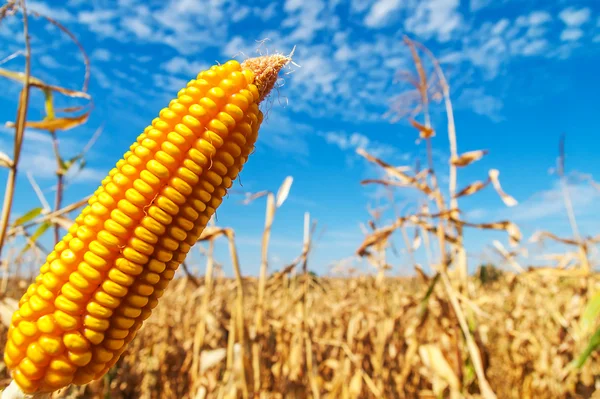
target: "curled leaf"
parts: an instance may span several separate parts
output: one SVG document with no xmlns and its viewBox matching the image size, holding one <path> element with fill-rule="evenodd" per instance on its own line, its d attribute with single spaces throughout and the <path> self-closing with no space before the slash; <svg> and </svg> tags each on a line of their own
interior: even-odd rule
<svg viewBox="0 0 600 399">
<path fill-rule="evenodd" d="M 496 169 L 491 169 L 489 172 L 489 177 L 496 191 L 506 205 L 510 207 L 517 205 L 518 203 L 513 197 L 507 194 L 503 191 L 498 178 L 500 172 Z"/>
<path fill-rule="evenodd" d="M 419 132 L 419 136 L 424 139 L 434 137 L 435 133 L 433 129 L 422 124 L 411 118 L 409 120 L 412 126 L 416 128 Z"/>
<path fill-rule="evenodd" d="M 490 182 L 489 178 L 487 181 L 477 181 L 468 185 L 468 186 L 456 193 L 454 197 L 455 198 L 471 195 L 485 188 Z"/>
<path fill-rule="evenodd" d="M 229 233 L 229 229 L 213 226 L 207 226 L 203 231 L 199 238 L 198 237 L 198 242 L 205 241 L 209 241 L 214 239 L 217 238 L 222 235 L 226 235 Z"/>
<path fill-rule="evenodd" d="M 37 78 L 30 76 L 29 79 L 29 85 L 39 88 L 43 90 L 49 90 L 57 92 L 70 97 L 79 98 L 91 99 L 91 96 L 87 93 L 81 91 L 77 91 L 64 88 L 56 86 L 50 85 Z M 0 76 L 1 76 L 23 83 L 25 82 L 25 74 L 21 72 L 16 72 L 0 68 Z"/>
<path fill-rule="evenodd" d="M 480 160 L 482 157 L 488 153 L 488 150 L 478 150 L 466 152 L 457 156 L 453 156 L 450 161 L 451 165 L 458 167 L 465 167 L 476 161 Z"/>
<path fill-rule="evenodd" d="M 293 182 L 293 177 L 291 176 L 287 176 L 284 180 L 277 193 L 276 198 L 276 207 L 278 208 L 284 203 L 288 196 Z"/>
<path fill-rule="evenodd" d="M 13 162 L 11 158 L 5 153 L 0 151 L 0 167 L 12 168 L 14 163 Z"/>
<path fill-rule="evenodd" d="M 85 123 L 89 117 L 90 111 L 89 111 L 79 116 L 73 117 L 63 117 L 55 118 L 39 121 L 30 121 L 26 122 L 25 127 L 43 130 L 54 131 L 61 130 L 65 131 L 76 127 Z M 14 127 L 14 123 L 8 121 L 6 124 L 7 127 Z"/>
</svg>

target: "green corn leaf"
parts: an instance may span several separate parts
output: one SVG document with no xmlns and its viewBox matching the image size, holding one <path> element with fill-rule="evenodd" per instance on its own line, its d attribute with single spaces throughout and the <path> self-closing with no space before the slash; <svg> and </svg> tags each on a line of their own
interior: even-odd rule
<svg viewBox="0 0 600 399">
<path fill-rule="evenodd" d="M 587 346 L 581 354 L 577 359 L 573 361 L 572 365 L 577 368 L 581 368 L 585 363 L 588 358 L 600 345 L 600 329 L 599 327 L 591 338 Z"/>
<path fill-rule="evenodd" d="M 581 327 L 583 331 L 587 331 L 592 328 L 594 324 L 597 320 L 600 313 L 600 291 L 594 294 L 589 300 L 582 314 L 580 322 Z"/>
<path fill-rule="evenodd" d="M 19 218 L 14 222 L 14 226 L 19 226 L 32 220 L 38 216 L 40 215 L 43 210 L 43 208 L 39 207 L 32 209 Z"/>
</svg>

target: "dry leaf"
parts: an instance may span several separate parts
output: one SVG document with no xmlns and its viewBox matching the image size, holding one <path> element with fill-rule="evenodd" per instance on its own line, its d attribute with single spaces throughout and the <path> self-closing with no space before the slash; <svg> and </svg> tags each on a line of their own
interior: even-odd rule
<svg viewBox="0 0 600 399">
<path fill-rule="evenodd" d="M 456 193 L 454 197 L 455 198 L 471 195 L 485 188 L 490 182 L 489 178 L 487 181 L 477 181 L 468 185 L 468 186 Z"/>
<path fill-rule="evenodd" d="M 419 181 L 415 178 L 408 175 L 402 172 L 397 168 L 393 167 L 385 162 L 369 154 L 362 148 L 358 148 L 356 152 L 371 162 L 375 163 L 383 168 L 389 175 L 398 179 L 403 183 L 412 185 L 416 187 L 429 196 L 433 191 L 426 184 Z"/>
<path fill-rule="evenodd" d="M 435 133 L 433 129 L 422 124 L 411 118 L 409 120 L 413 127 L 415 127 L 419 132 L 419 137 L 425 139 L 430 138 L 435 136 Z"/>
<path fill-rule="evenodd" d="M 284 203 L 288 196 L 293 182 L 293 177 L 291 176 L 287 176 L 284 180 L 277 193 L 276 198 L 276 207 L 278 208 Z"/>
<path fill-rule="evenodd" d="M 32 86 L 37 87 L 43 90 L 49 90 L 61 93 L 70 97 L 80 98 L 91 99 L 91 96 L 87 93 L 68 89 L 56 86 L 50 85 L 44 82 L 37 78 L 30 76 L 29 79 L 29 84 Z M 16 72 L 7 70 L 0 68 L 0 75 L 13 80 L 23 83 L 25 82 L 25 74 L 21 72 Z"/>
<path fill-rule="evenodd" d="M 0 167 L 3 167 L 10 168 L 13 166 L 13 162 L 11 158 L 5 153 L 0 151 Z"/>
<path fill-rule="evenodd" d="M 480 160 L 482 157 L 488 153 L 488 150 L 478 150 L 466 152 L 457 156 L 453 156 L 450 161 L 451 165 L 458 167 L 465 167 L 476 161 Z"/>
<path fill-rule="evenodd" d="M 502 189 L 498 177 L 500 172 L 496 169 L 491 169 L 489 172 L 489 177 L 491 180 L 496 191 L 506 205 L 510 207 L 517 205 L 518 203 L 513 197 L 505 193 Z"/>
<path fill-rule="evenodd" d="M 90 111 L 76 117 L 65 117 L 55 118 L 47 120 L 37 121 L 27 121 L 25 125 L 26 128 L 31 128 L 43 130 L 53 131 L 60 130 L 65 131 L 76 127 L 85 123 L 89 117 Z M 15 126 L 13 122 L 7 122 L 6 126 L 11 128 Z"/>
<path fill-rule="evenodd" d="M 438 346 L 431 344 L 428 344 L 419 346 L 419 354 L 424 365 L 432 371 L 435 376 L 444 380 L 450 387 L 454 391 L 458 391 L 460 387 L 460 383 L 454 372 Z"/>
</svg>

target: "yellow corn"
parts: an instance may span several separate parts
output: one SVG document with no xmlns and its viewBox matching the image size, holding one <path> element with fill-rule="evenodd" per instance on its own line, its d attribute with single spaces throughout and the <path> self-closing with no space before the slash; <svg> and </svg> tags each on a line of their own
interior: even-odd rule
<svg viewBox="0 0 600 399">
<path fill-rule="evenodd" d="M 161 111 L 109 173 L 62 240 L 48 256 L 37 277 L 20 300 L 18 309 L 13 316 L 3 358 L 17 384 L 24 393 L 50 392 L 72 384 L 85 384 L 104 375 L 117 361 L 155 307 L 178 267 L 194 244 L 243 167 L 254 146 L 263 117 L 258 105 L 271 89 L 279 71 L 290 59 L 281 55 L 249 59 L 241 65 L 233 60 L 200 73 Z"/>
</svg>

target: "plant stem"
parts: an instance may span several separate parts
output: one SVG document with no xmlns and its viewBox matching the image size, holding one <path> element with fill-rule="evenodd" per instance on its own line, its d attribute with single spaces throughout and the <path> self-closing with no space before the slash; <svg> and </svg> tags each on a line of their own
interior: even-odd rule
<svg viewBox="0 0 600 399">
<path fill-rule="evenodd" d="M 31 52 L 28 27 L 28 20 L 25 0 L 21 0 L 21 6 L 23 14 L 23 31 L 26 49 L 25 54 L 25 81 L 20 96 L 15 127 L 14 154 L 12 164 L 9 170 L 1 217 L 0 218 L 0 260 L 6 236 L 7 229 L 12 208 L 19 160 L 21 152 L 29 101 L 30 76 L 31 64 Z"/>
</svg>

